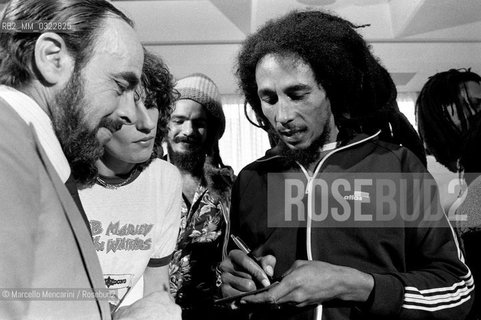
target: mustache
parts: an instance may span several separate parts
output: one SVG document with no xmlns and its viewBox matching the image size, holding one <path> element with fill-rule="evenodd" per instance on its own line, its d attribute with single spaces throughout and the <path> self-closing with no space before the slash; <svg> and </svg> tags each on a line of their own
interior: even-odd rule
<svg viewBox="0 0 481 320">
<path fill-rule="evenodd" d="M 176 143 L 186 143 L 193 144 L 200 143 L 200 139 L 194 137 L 188 136 L 186 137 L 176 137 L 172 140 Z"/>
</svg>

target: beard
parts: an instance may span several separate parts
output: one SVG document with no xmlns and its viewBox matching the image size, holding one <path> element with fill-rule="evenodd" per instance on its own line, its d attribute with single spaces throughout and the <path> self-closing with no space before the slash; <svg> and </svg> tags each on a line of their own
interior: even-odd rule
<svg viewBox="0 0 481 320">
<path fill-rule="evenodd" d="M 185 152 L 178 152 L 173 150 L 171 141 L 167 141 L 167 149 L 171 163 L 180 169 L 196 174 L 201 172 L 206 158 L 206 153 L 202 147 L 192 150 Z M 176 137 L 173 142 L 177 143 L 184 142 L 189 142 L 195 145 L 197 142 L 190 138 Z"/>
<path fill-rule="evenodd" d="M 306 148 L 297 150 L 291 149 L 284 143 L 282 139 L 279 139 L 280 151 L 280 155 L 286 157 L 293 162 L 298 162 L 304 166 L 308 166 L 313 163 L 317 162 L 320 158 L 321 148 L 326 142 L 330 140 L 330 127 L 326 125 L 321 135 L 315 140 Z"/>
<path fill-rule="evenodd" d="M 85 98 L 84 85 L 79 71 L 75 70 L 65 88 L 57 94 L 51 107 L 52 121 L 55 132 L 58 138 L 64 153 L 70 165 L 72 171 L 72 175 L 79 187 L 86 187 L 93 184 L 98 173 L 95 163 L 102 155 L 104 150 L 102 145 L 98 141 L 96 137 L 97 132 L 100 126 L 105 126 L 108 121 L 104 119 L 98 127 L 93 130 L 89 128 L 85 119 L 85 115 L 84 111 L 89 107 Z"/>
</svg>

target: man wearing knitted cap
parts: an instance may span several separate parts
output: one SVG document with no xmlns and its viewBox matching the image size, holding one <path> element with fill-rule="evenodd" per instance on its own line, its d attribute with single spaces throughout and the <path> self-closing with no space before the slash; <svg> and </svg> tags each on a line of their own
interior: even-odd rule
<svg viewBox="0 0 481 320">
<path fill-rule="evenodd" d="M 169 125 L 167 141 L 168 158 L 181 172 L 183 183 L 183 203 L 181 213 L 181 225 L 176 247 L 169 269 L 171 292 L 183 310 L 182 315 L 183 319 L 195 318 L 200 319 L 210 319 L 220 317 L 219 311 L 210 308 L 212 300 L 220 294 L 217 284 L 217 268 L 224 255 L 231 187 L 234 177 L 232 169 L 223 164 L 219 152 L 218 142 L 224 133 L 225 121 L 219 92 L 214 82 L 205 75 L 196 73 L 179 80 L 175 87 L 179 94 Z"/>
</svg>

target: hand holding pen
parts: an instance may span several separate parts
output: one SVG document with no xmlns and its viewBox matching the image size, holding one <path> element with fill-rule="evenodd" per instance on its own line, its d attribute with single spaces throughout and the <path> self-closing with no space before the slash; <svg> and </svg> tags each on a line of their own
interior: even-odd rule
<svg viewBox="0 0 481 320">
<path fill-rule="evenodd" d="M 274 282 L 273 277 L 266 272 L 265 272 L 263 267 L 260 262 L 260 259 L 254 256 L 251 249 L 246 245 L 242 239 L 232 234 L 231 233 L 231 238 L 238 248 L 242 251 L 259 266 L 264 273 L 265 277 L 266 278 L 267 278 L 269 282 L 268 282 L 264 280 L 260 283 L 265 287 L 268 286 Z M 271 270 L 271 274 L 273 274 L 273 270 Z"/>
</svg>

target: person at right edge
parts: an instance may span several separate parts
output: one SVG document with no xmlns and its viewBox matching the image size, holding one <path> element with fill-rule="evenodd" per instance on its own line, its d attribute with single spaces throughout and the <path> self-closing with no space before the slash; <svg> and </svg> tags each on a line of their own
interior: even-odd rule
<svg viewBox="0 0 481 320">
<path fill-rule="evenodd" d="M 238 57 L 237 76 L 246 99 L 266 129 L 277 133 L 280 142 L 262 158 L 250 164 L 240 172 L 233 188 L 231 211 L 231 231 L 252 249 L 262 268 L 241 250 L 232 249 L 221 265 L 223 296 L 230 297 L 271 284 L 266 275 L 273 276 L 279 283 L 260 293 L 241 298 L 234 303 L 242 309 L 251 311 L 250 319 L 321 319 L 325 320 L 368 319 L 464 319 L 473 304 L 473 279 L 460 251 L 450 224 L 441 208 L 434 181 L 423 164 L 423 154 L 419 152 L 420 141 L 394 105 L 396 90 L 388 72 L 382 67 L 352 23 L 333 15 L 319 11 L 292 12 L 267 23 L 244 42 Z M 333 174 L 333 182 L 371 177 L 374 191 L 370 193 L 347 186 L 344 190 L 344 212 L 362 207 L 361 215 L 371 214 L 375 217 L 396 213 L 390 220 L 365 222 L 356 218 L 346 221 L 335 220 L 334 208 L 336 196 L 331 189 L 319 187 Z M 399 191 L 399 197 L 392 207 L 377 206 L 382 202 L 376 187 L 382 181 L 374 179 L 381 173 L 388 176 L 385 180 L 395 183 L 395 175 L 421 177 L 419 185 Z M 298 194 L 307 213 L 294 224 L 281 225 L 284 210 L 271 209 L 289 205 L 283 188 L 294 181 L 300 181 Z M 277 181 L 284 174 L 302 178 Z M 326 213 L 327 218 L 319 223 L 314 218 Z M 422 199 L 426 207 L 410 207 Z M 423 188 L 431 184 L 433 192 L 429 193 Z"/>
<path fill-rule="evenodd" d="M 468 319 L 473 320 L 481 320 L 481 256 L 479 253 L 479 248 L 481 243 L 481 151 L 479 147 L 481 143 L 481 126 L 477 125 L 464 143 L 459 162 L 464 171 L 464 175 L 467 185 L 466 196 L 456 211 L 456 229 L 462 244 L 466 258 L 466 262 L 472 272 L 475 282 L 475 301 Z M 478 106 L 481 100 L 477 98 Z"/>
<path fill-rule="evenodd" d="M 420 135 L 428 152 L 428 170 L 436 180 L 438 184 L 441 203 L 448 217 L 455 217 L 456 230 L 466 257 L 466 262 L 472 272 L 475 282 L 475 300 L 473 309 L 470 314 L 469 319 L 481 319 L 481 296 L 480 286 L 477 282 L 481 277 L 481 259 L 478 251 L 481 244 L 479 201 L 480 197 L 479 188 L 481 180 L 475 178 L 481 172 L 479 146 L 481 135 L 480 119 L 481 113 L 481 76 L 469 69 L 451 69 L 434 74 L 424 85 L 416 102 L 416 112 Z"/>
<path fill-rule="evenodd" d="M 464 198 L 466 183 L 463 176 L 464 170 L 460 160 L 465 144 L 472 133 L 479 125 L 481 106 L 481 76 L 467 69 L 452 69 L 434 74 L 424 85 L 416 101 L 416 116 L 420 135 L 425 145 L 428 155 L 427 160 L 428 170 L 438 182 L 441 203 L 448 216 L 452 215 Z"/>
</svg>

